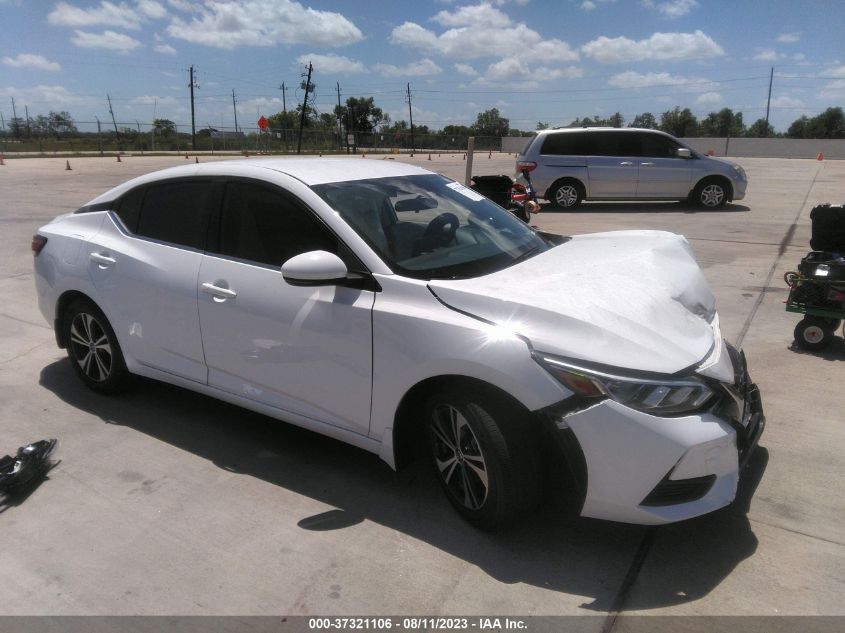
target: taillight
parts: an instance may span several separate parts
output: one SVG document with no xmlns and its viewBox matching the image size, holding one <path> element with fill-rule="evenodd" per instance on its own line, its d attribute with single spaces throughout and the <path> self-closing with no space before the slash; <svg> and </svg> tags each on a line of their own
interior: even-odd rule
<svg viewBox="0 0 845 633">
<path fill-rule="evenodd" d="M 517 161 L 516 165 L 517 169 L 517 172 L 521 173 L 524 171 L 532 172 L 537 166 L 537 163 L 532 161 Z"/>
<path fill-rule="evenodd" d="M 36 234 L 32 238 L 31 245 L 31 249 L 34 256 L 38 256 L 41 251 L 48 241 L 46 237 Z"/>
</svg>

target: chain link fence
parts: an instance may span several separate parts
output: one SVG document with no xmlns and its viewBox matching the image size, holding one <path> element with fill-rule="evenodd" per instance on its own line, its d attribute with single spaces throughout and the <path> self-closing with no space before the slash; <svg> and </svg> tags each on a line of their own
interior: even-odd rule
<svg viewBox="0 0 845 633">
<path fill-rule="evenodd" d="M 14 132 L 8 129 L 0 133 L 0 150 L 7 154 L 30 153 L 47 155 L 62 154 L 112 154 L 120 152 L 143 153 L 175 152 L 240 153 L 296 153 L 300 142 L 300 131 L 296 129 L 276 129 L 209 127 L 198 128 L 193 141 L 190 125 L 178 124 L 166 127 L 136 121 L 130 124 L 117 122 L 116 129 L 94 122 L 74 122 L 76 130 L 44 135 L 22 126 Z M 305 128 L 301 135 L 301 152 L 306 153 L 353 153 L 466 152 L 468 136 L 398 132 L 350 132 L 320 128 Z M 502 141 L 500 137 L 477 137 L 475 141 L 475 151 L 501 151 Z"/>
</svg>

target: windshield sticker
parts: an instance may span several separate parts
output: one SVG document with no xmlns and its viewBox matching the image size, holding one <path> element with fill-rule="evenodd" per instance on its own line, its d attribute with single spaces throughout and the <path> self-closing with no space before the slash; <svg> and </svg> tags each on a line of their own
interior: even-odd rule
<svg viewBox="0 0 845 633">
<path fill-rule="evenodd" d="M 484 197 L 475 191 L 457 182 L 453 182 L 446 185 L 449 188 L 457 192 L 474 201 L 480 201 L 484 199 Z"/>
</svg>

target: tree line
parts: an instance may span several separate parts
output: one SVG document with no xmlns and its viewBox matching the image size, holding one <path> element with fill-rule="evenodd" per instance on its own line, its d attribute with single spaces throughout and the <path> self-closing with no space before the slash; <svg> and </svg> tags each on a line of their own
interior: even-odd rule
<svg viewBox="0 0 845 633">
<path fill-rule="evenodd" d="M 790 125 L 785 133 L 779 133 L 762 117 L 746 127 L 742 112 L 734 112 L 730 107 L 714 112 L 699 120 L 690 109 L 677 106 L 657 116 L 649 112 L 637 114 L 627 126 L 632 127 L 662 130 L 677 137 L 755 137 L 825 139 L 845 139 L 845 114 L 841 107 L 830 107 L 814 117 L 802 115 Z M 349 97 L 345 103 L 334 107 L 333 112 L 321 113 L 308 104 L 303 120 L 301 104 L 291 111 L 278 112 L 267 117 L 271 130 L 294 130 L 299 128 L 301 120 L 306 128 L 342 134 L 357 133 L 378 133 L 385 135 L 403 136 L 412 132 L 410 124 L 404 120 L 393 121 L 390 116 L 374 103 L 374 97 Z M 529 136 L 536 132 L 510 127 L 510 122 L 496 107 L 477 114 L 476 121 L 470 125 L 447 125 L 438 130 L 417 124 L 413 125 L 413 133 L 421 135 L 437 135 L 457 137 L 480 136 L 484 137 Z M 40 115 L 28 118 L 16 117 L 9 121 L 8 129 L 13 138 L 54 136 L 58 138 L 79 132 L 70 113 L 50 111 L 48 115 Z M 597 116 L 573 119 L 568 127 L 598 126 L 625 127 L 625 117 L 618 112 L 606 118 Z M 159 118 L 152 123 L 156 134 L 166 138 L 176 133 L 176 125 L 172 120 Z M 538 122 L 535 131 L 552 127 L 548 122 Z M 197 133 L 208 135 L 212 130 L 202 129 Z"/>
</svg>

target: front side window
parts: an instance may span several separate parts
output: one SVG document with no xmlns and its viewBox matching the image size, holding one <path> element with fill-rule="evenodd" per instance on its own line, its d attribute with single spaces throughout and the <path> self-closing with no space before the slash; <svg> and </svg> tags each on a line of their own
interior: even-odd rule
<svg viewBox="0 0 845 633">
<path fill-rule="evenodd" d="M 476 277 L 502 269 L 551 247 L 530 228 L 511 214 L 472 190 L 442 176 L 432 174 L 394 177 L 316 185 L 311 188 L 367 242 L 395 273 L 419 279 Z"/>
<path fill-rule="evenodd" d="M 677 158 L 677 149 L 681 146 L 669 138 L 656 134 L 639 134 L 642 150 L 642 157 Z"/>
<path fill-rule="evenodd" d="M 289 198 L 273 188 L 246 182 L 231 182 L 227 184 L 221 218 L 218 252 L 223 255 L 277 267 L 295 255 L 315 250 L 323 250 L 338 254 L 339 247 L 337 238 L 309 211 L 301 207 Z"/>
<path fill-rule="evenodd" d="M 177 245 L 200 249 L 205 248 L 205 238 L 216 184 L 210 181 L 197 181 L 179 182 L 175 181 L 150 186 L 145 189 L 135 232 L 140 236 Z M 125 215 L 121 206 L 120 216 L 124 223 L 132 221 L 131 204 L 127 204 L 127 211 Z"/>
</svg>

